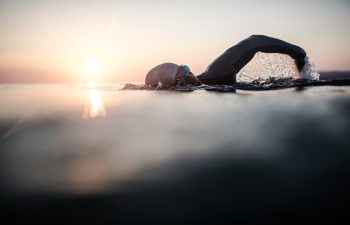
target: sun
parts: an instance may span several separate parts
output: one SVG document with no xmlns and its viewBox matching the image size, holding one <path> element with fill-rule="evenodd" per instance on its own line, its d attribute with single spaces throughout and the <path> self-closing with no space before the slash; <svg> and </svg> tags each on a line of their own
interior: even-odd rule
<svg viewBox="0 0 350 225">
<path fill-rule="evenodd" d="M 89 74 L 93 75 L 99 73 L 101 69 L 101 61 L 99 59 L 95 58 L 89 58 L 85 60 L 84 67 L 85 71 Z"/>
</svg>

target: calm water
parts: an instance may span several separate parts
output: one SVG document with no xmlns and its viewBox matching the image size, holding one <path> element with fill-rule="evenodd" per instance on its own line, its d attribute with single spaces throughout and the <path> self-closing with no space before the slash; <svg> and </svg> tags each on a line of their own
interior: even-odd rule
<svg viewBox="0 0 350 225">
<path fill-rule="evenodd" d="M 71 85 L 0 85 L 0 174 L 2 199 L 9 194 L 14 199 L 7 201 L 14 204 L 12 213 L 23 209 L 16 204 L 22 201 L 20 196 L 32 197 L 45 192 L 45 199 L 60 196 L 65 199 L 69 196 L 118 196 L 118 200 L 111 198 L 106 210 L 110 210 L 110 204 L 118 202 L 123 205 L 114 206 L 127 222 L 136 218 L 126 216 L 139 212 L 148 219 L 157 218 L 157 210 L 162 209 L 166 215 L 161 222 L 169 222 L 174 214 L 170 213 L 179 210 L 185 221 L 200 222 L 204 212 L 212 212 L 207 215 L 212 221 L 219 213 L 222 219 L 230 218 L 228 208 L 240 209 L 244 213 L 250 212 L 257 216 L 260 209 L 265 208 L 271 213 L 282 209 L 286 212 L 301 213 L 312 211 L 310 218 L 326 212 L 333 216 L 345 209 L 342 204 L 349 184 L 350 108 L 350 87 L 314 87 L 301 90 L 291 89 L 272 91 L 238 91 L 234 93 L 216 93 L 200 90 L 189 93 L 165 91 L 141 91 L 119 90 L 120 86 L 114 85 L 97 87 L 92 84 L 85 87 Z M 52 211 L 56 212 L 71 209 L 63 202 L 53 206 Z M 27 207 L 42 208 L 41 202 Z M 106 217 L 115 222 L 112 212 Z M 216 215 L 211 207 L 219 208 Z M 330 209 L 329 204 L 338 205 Z"/>
</svg>

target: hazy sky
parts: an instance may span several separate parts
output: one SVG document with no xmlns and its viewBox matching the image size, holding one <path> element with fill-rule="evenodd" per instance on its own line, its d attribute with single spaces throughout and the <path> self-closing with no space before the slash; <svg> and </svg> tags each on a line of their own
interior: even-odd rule
<svg viewBox="0 0 350 225">
<path fill-rule="evenodd" d="M 169 1 L 151 0 L 147 1 L 135 0 L 72 0 L 68 1 L 28 0 L 9 0 L 0 2 L 0 81 L 16 80 L 21 81 L 80 81 L 87 77 L 83 64 L 90 58 L 99 60 L 102 68 L 98 75 L 100 80 L 127 81 L 143 81 L 145 75 L 149 69 L 162 62 L 172 62 L 189 65 L 195 74 L 202 72 L 210 62 L 229 47 L 252 34 L 264 34 L 280 38 L 300 46 L 307 51 L 318 70 L 350 70 L 350 0 L 263 0 L 185 0 Z"/>
</svg>

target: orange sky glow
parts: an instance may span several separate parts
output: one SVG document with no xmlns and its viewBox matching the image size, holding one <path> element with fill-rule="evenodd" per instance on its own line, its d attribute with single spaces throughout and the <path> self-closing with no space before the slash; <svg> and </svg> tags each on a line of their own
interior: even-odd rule
<svg viewBox="0 0 350 225">
<path fill-rule="evenodd" d="M 133 0 L 125 1 L 92 0 L 86 1 L 13 0 L 0 2 L 0 82 L 85 82 L 91 80 L 103 82 L 142 82 L 147 71 L 156 65 L 165 62 L 171 62 L 189 65 L 195 74 L 203 72 L 209 63 L 229 47 L 252 34 L 263 34 L 273 36 L 301 46 L 307 51 L 319 71 L 338 70 L 350 70 L 350 30 L 348 24 L 350 20 L 350 2 L 343 0 L 328 1 L 318 0 L 302 1 L 297 0 L 291 1 L 225 0 L 207 1 L 191 0 L 167 1 L 153 0 L 149 1 Z"/>
</svg>

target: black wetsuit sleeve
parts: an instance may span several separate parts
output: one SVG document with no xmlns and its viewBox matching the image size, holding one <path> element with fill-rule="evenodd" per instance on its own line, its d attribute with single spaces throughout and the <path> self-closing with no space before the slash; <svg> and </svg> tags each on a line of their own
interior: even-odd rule
<svg viewBox="0 0 350 225">
<path fill-rule="evenodd" d="M 228 49 L 221 55 L 210 64 L 205 72 L 198 76 L 201 81 L 206 84 L 230 84 L 235 83 L 235 76 L 254 56 L 258 52 L 287 54 L 288 55 L 295 59 L 296 64 L 299 70 L 301 70 L 305 63 L 305 58 L 306 54 L 304 50 L 297 46 L 278 39 L 262 35 L 253 35 L 248 38 L 243 40 L 236 45 Z"/>
<path fill-rule="evenodd" d="M 233 56 L 238 54 L 239 56 L 233 64 L 233 66 L 235 69 L 235 73 L 237 73 L 248 63 L 249 63 L 254 56 L 257 52 L 286 54 L 295 59 L 296 64 L 299 71 L 301 70 L 305 63 L 305 59 L 306 53 L 301 47 L 288 43 L 279 39 L 274 38 L 262 35 L 253 35 L 248 38 L 242 41 L 236 45 L 226 51 L 226 55 L 229 55 Z"/>
<path fill-rule="evenodd" d="M 286 54 L 290 56 L 294 59 L 295 59 L 298 69 L 301 70 L 305 63 L 306 52 L 300 47 L 286 42 L 279 39 L 274 38 L 262 35 L 252 35 L 250 38 L 255 42 L 253 49 L 254 54 L 258 52 L 273 53 L 277 53 Z"/>
</svg>

